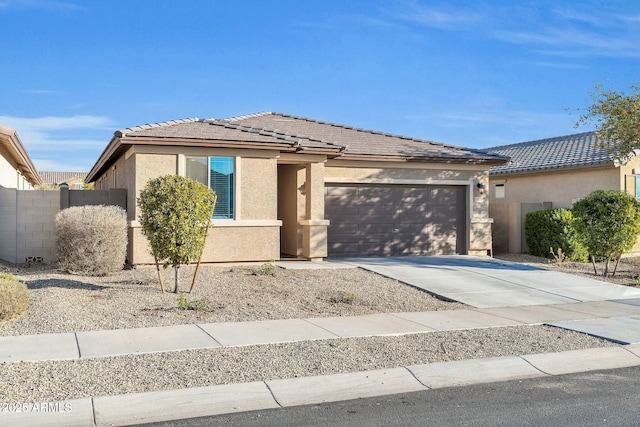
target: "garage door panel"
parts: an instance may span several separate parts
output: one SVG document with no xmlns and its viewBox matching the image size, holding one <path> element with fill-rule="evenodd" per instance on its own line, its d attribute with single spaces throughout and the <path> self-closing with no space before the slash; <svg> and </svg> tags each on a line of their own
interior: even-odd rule
<svg viewBox="0 0 640 427">
<path fill-rule="evenodd" d="M 356 243 L 335 242 L 331 247 L 332 249 L 332 254 L 335 256 L 339 256 L 341 255 L 346 256 L 350 256 L 355 253 L 359 253 L 359 245 Z"/>
<path fill-rule="evenodd" d="M 392 203 L 394 198 L 393 189 L 388 187 L 359 187 L 358 196 L 364 202 L 369 204 L 382 203 Z"/>
<path fill-rule="evenodd" d="M 451 186 L 425 186 L 411 187 L 395 185 L 354 185 L 327 187 L 327 198 L 331 200 L 332 205 L 327 205 L 326 218 L 330 220 L 328 235 L 328 247 L 329 255 L 341 256 L 352 255 L 421 255 L 466 253 L 466 188 Z M 336 195 L 353 194 L 353 189 L 357 189 L 357 197 L 336 197 Z M 358 215 L 351 214 L 357 206 Z"/>
<path fill-rule="evenodd" d="M 384 255 L 389 256 L 393 255 L 392 246 L 384 243 L 363 243 L 359 245 L 360 254 L 367 255 Z"/>
<path fill-rule="evenodd" d="M 347 223 L 338 221 L 334 219 L 335 223 L 331 225 L 332 229 L 332 233 L 327 237 L 331 237 L 331 235 L 354 235 L 358 234 L 359 225 L 351 222 Z"/>
<path fill-rule="evenodd" d="M 335 205 L 333 206 L 325 204 L 325 208 L 328 212 L 330 210 L 332 215 L 338 216 L 345 215 L 351 215 L 356 216 L 360 215 L 360 210 L 358 206 L 347 206 Z"/>
<path fill-rule="evenodd" d="M 410 215 L 394 215 L 394 223 L 396 227 L 400 227 L 404 225 L 409 225 L 414 226 L 423 225 L 431 222 L 432 218 L 432 214 L 424 215 Z"/>
<path fill-rule="evenodd" d="M 386 223 L 382 222 L 380 223 L 376 223 L 358 224 L 358 233 L 361 235 L 365 235 L 374 233 L 378 234 L 383 233 L 391 235 L 394 231 L 394 224 L 386 222 Z"/>
<path fill-rule="evenodd" d="M 358 206 L 358 215 L 365 216 L 384 217 L 388 218 L 393 215 L 394 211 L 393 206 L 377 206 Z"/>
<path fill-rule="evenodd" d="M 432 195 L 432 203 L 438 205 L 453 205 L 457 204 L 459 189 L 442 188 L 438 188 L 433 190 Z"/>
<path fill-rule="evenodd" d="M 354 199 L 358 194 L 358 187 L 341 186 L 343 187 L 325 187 L 325 201 L 341 201 L 345 200 Z"/>
<path fill-rule="evenodd" d="M 369 215 L 364 215 L 358 216 L 357 220 L 359 223 L 372 224 L 389 224 L 390 222 L 390 217 L 386 215 L 368 214 Z"/>
<path fill-rule="evenodd" d="M 431 245 L 430 251 L 435 255 L 446 255 L 450 254 L 455 253 L 456 247 L 456 239 L 444 240 L 438 240 L 434 239 L 434 243 L 435 244 Z"/>
<path fill-rule="evenodd" d="M 397 234 L 405 236 L 405 235 L 414 236 L 419 236 L 423 234 L 428 238 L 428 233 L 430 229 L 430 224 L 423 222 L 418 223 L 396 223 L 394 226 L 394 230 Z"/>
</svg>

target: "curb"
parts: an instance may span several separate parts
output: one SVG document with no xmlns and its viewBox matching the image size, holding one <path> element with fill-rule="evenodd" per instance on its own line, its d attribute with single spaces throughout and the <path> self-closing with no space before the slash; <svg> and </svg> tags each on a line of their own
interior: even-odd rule
<svg viewBox="0 0 640 427">
<path fill-rule="evenodd" d="M 20 427 L 25 426 L 120 426 L 226 414 L 239 412 L 331 402 L 450 387 L 541 377 L 636 366 L 640 366 L 640 344 L 528 355 L 464 360 L 340 374 L 222 385 L 204 387 L 89 398 L 52 402 L 0 405 L 0 424 Z"/>
</svg>

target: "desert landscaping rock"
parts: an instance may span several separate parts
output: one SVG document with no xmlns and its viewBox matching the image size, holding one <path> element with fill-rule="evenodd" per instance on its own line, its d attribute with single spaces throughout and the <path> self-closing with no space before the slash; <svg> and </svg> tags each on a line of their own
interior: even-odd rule
<svg viewBox="0 0 640 427">
<path fill-rule="evenodd" d="M 612 346 L 617 344 L 575 332 L 544 326 L 507 326 L 472 330 L 438 331 L 396 336 L 332 339 L 225 348 L 216 348 L 129 355 L 82 360 L 0 363 L 0 402 L 41 402 L 123 394 L 354 372 L 458 360 L 555 352 Z M 187 302 L 194 306 L 206 301 L 206 308 L 198 311 L 179 308 L 176 294 L 161 294 L 154 267 L 143 267 L 100 278 L 71 275 L 42 266 L 27 268 L 0 265 L 0 270 L 13 272 L 30 288 L 29 309 L 20 319 L 0 323 L 0 336 L 53 333 L 70 333 L 97 330 L 227 322 L 241 322 L 280 319 L 295 319 L 468 309 L 462 304 L 442 301 L 412 287 L 361 269 L 301 270 L 275 269 L 275 275 L 264 275 L 260 265 L 228 267 L 206 266 L 202 268 L 194 294 L 184 294 Z M 182 268 L 181 291 L 189 288 L 193 266 Z M 166 285 L 172 284 L 172 270 L 163 270 Z"/>
<path fill-rule="evenodd" d="M 511 327 L 445 332 L 434 332 L 401 336 L 340 339 L 201 350 L 194 350 L 71 361 L 0 363 L 0 401 L 27 402 L 50 401 L 88 397 L 207 386 L 222 384 L 281 379 L 391 368 L 437 362 L 561 351 L 610 346 L 615 344 L 581 334 L 543 326 L 518 326 Z"/>
<path fill-rule="evenodd" d="M 205 266 L 201 268 L 194 294 L 184 294 L 188 302 L 207 301 L 208 307 L 200 311 L 179 309 L 176 296 L 173 292 L 161 293 L 155 268 L 147 266 L 106 277 L 94 277 L 71 275 L 42 267 L 26 268 L 5 268 L 27 283 L 30 290 L 29 307 L 25 315 L 14 321 L 0 323 L 0 335 L 13 335 L 72 332 L 108 329 L 134 328 L 182 324 L 362 315 L 380 313 L 446 310 L 466 308 L 461 304 L 442 301 L 399 282 L 361 269 L 311 270 L 287 270 L 276 268 L 274 275 L 260 274 L 260 265 L 248 267 L 225 267 Z M 181 290 L 188 291 L 194 267 L 181 267 Z M 173 270 L 162 270 L 166 286 L 173 285 Z M 343 303 L 343 296 L 354 296 L 353 301 Z"/>
</svg>

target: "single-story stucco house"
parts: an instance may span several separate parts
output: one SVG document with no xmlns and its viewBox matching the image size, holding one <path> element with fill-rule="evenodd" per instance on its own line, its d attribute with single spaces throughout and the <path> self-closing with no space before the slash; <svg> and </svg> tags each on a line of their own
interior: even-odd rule
<svg viewBox="0 0 640 427">
<path fill-rule="evenodd" d="M 26 151 L 17 133 L 14 129 L 0 125 L 0 188 L 8 188 L 22 190 L 29 190 L 42 183 L 41 179 L 36 169 Z"/>
<path fill-rule="evenodd" d="M 555 208 L 570 208 L 574 202 L 594 191 L 601 189 L 624 191 L 640 198 L 640 151 L 630 153 L 626 165 L 614 160 L 607 150 L 601 147 L 595 131 L 570 135 L 493 147 L 485 149 L 489 153 L 507 156 L 511 159 L 505 164 L 492 166 L 490 170 L 490 215 L 494 220 L 493 231 L 494 249 L 496 253 L 507 252 L 514 253 L 527 252 L 523 228 L 526 213 L 537 210 Z"/>
<path fill-rule="evenodd" d="M 96 191 L 122 187 L 127 190 L 130 237 L 128 259 L 131 264 L 152 263 L 153 259 L 138 221 L 137 196 L 150 179 L 167 174 L 185 175 L 198 180 L 217 191 L 218 202 L 203 257 L 203 262 L 266 261 L 289 257 L 320 260 L 328 256 L 459 254 L 487 255 L 492 247 L 487 188 L 490 167 L 504 164 L 507 159 L 502 156 L 438 143 L 283 114 L 267 112 L 224 119 L 185 119 L 118 130 L 87 176 L 87 182 L 95 182 Z"/>
</svg>

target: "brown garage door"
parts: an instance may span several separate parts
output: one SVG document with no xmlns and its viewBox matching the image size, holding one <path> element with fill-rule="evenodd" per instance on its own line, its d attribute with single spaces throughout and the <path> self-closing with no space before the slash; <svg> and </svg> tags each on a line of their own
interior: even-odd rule
<svg viewBox="0 0 640 427">
<path fill-rule="evenodd" d="M 459 254 L 466 254 L 466 186 L 415 186 L 351 184 L 326 186 L 325 216 L 330 222 L 328 229 L 328 256 L 381 256 Z"/>
</svg>

